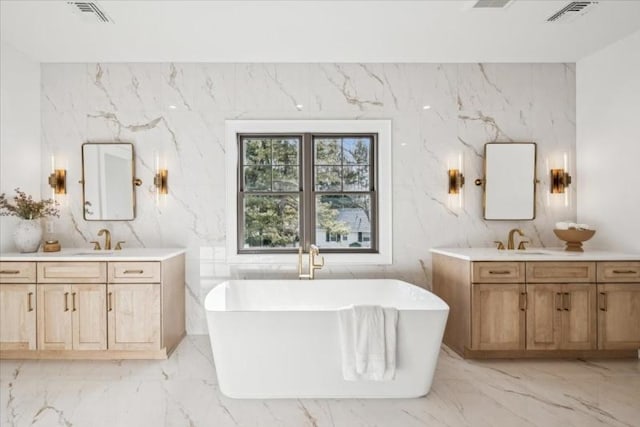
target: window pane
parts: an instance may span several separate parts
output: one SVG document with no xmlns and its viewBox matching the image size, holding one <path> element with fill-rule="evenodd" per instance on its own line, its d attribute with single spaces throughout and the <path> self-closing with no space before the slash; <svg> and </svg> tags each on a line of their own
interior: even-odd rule
<svg viewBox="0 0 640 427">
<path fill-rule="evenodd" d="M 315 166 L 315 187 L 316 191 L 341 191 L 341 167 L 337 166 Z"/>
<path fill-rule="evenodd" d="M 369 166 L 345 166 L 343 169 L 343 191 L 369 191 Z"/>
<path fill-rule="evenodd" d="M 288 138 L 284 139 L 276 139 L 272 140 L 272 161 L 274 165 L 299 165 L 299 156 L 298 152 L 299 148 L 299 140 L 295 138 Z"/>
<path fill-rule="evenodd" d="M 290 196 L 246 195 L 244 199 L 244 226 L 243 249 L 260 248 L 298 248 L 299 239 L 299 196 Z"/>
<path fill-rule="evenodd" d="M 299 186 L 298 182 L 299 178 L 299 170 L 298 166 L 273 166 L 273 191 L 299 191 Z"/>
<path fill-rule="evenodd" d="M 314 158 L 317 165 L 342 165 L 342 146 L 340 138 L 314 138 L 315 155 Z"/>
<path fill-rule="evenodd" d="M 342 140 L 343 150 L 343 154 L 344 164 L 365 165 L 369 165 L 370 161 L 369 159 L 371 142 L 371 138 L 345 138 Z"/>
<path fill-rule="evenodd" d="M 316 195 L 316 244 L 321 248 L 343 248 L 348 249 L 371 248 L 371 240 L 359 239 L 359 236 L 370 236 L 371 230 L 371 195 Z M 337 239 L 338 234 L 343 239 Z"/>
<path fill-rule="evenodd" d="M 272 166 L 246 166 L 244 169 L 244 188 L 248 191 L 271 191 L 272 170 Z"/>
<path fill-rule="evenodd" d="M 271 139 L 267 138 L 243 138 L 244 158 L 244 165 L 270 165 L 272 162 L 271 143 Z"/>
</svg>

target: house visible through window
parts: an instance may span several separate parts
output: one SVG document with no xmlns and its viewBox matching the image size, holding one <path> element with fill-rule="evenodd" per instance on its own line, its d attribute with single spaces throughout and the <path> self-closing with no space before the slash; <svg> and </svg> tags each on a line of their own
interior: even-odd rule
<svg viewBox="0 0 640 427">
<path fill-rule="evenodd" d="M 290 135 L 238 134 L 239 153 L 238 184 L 238 253 L 278 252 L 295 252 L 301 244 L 306 250 L 310 244 L 315 244 L 327 252 L 377 252 L 377 222 L 376 135 L 370 134 L 307 134 Z"/>
</svg>

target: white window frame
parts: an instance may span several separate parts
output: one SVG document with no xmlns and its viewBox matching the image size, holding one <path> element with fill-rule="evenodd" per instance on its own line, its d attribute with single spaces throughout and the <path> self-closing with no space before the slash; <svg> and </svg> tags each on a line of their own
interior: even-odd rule
<svg viewBox="0 0 640 427">
<path fill-rule="evenodd" d="M 238 156 L 237 135 L 248 133 L 373 133 L 378 135 L 378 162 L 377 166 L 378 180 L 378 253 L 323 253 L 327 265 L 353 264 L 392 265 L 392 165 L 391 120 L 227 120 L 225 124 L 226 182 L 226 262 L 232 264 L 286 264 L 297 263 L 297 254 L 238 254 L 237 231 L 237 202 L 238 182 L 237 178 Z"/>
</svg>

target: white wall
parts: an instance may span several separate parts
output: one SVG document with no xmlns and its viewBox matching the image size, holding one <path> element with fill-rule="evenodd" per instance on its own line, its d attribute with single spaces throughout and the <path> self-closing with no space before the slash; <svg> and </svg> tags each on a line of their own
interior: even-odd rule
<svg viewBox="0 0 640 427">
<path fill-rule="evenodd" d="M 6 43 L 2 42 L 0 50 L 0 192 L 4 192 L 11 198 L 14 194 L 13 189 L 17 187 L 36 198 L 40 197 L 41 180 L 40 101 L 40 63 L 32 60 Z M 0 251 L 4 252 L 14 250 L 12 234 L 17 219 L 13 217 L 0 217 Z"/>
<path fill-rule="evenodd" d="M 598 229 L 595 237 L 589 242 L 589 246 L 607 249 L 640 252 L 640 31 L 615 43 L 577 63 L 577 170 L 580 188 L 577 200 L 577 214 L 579 222 L 592 224 Z"/>
</svg>

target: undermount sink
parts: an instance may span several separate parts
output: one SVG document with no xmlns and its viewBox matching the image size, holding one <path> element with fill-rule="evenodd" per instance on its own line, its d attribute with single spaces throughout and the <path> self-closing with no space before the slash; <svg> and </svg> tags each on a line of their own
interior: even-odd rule
<svg viewBox="0 0 640 427">
<path fill-rule="evenodd" d="M 80 252 L 74 253 L 74 255 L 83 256 L 98 256 L 109 255 L 113 254 L 113 251 L 103 251 L 99 250 L 101 251 L 96 251 Z"/>
<path fill-rule="evenodd" d="M 538 250 L 500 250 L 498 251 L 501 255 L 510 256 L 514 255 L 519 256 L 542 255 L 551 255 L 553 254 L 548 251 Z"/>
</svg>

